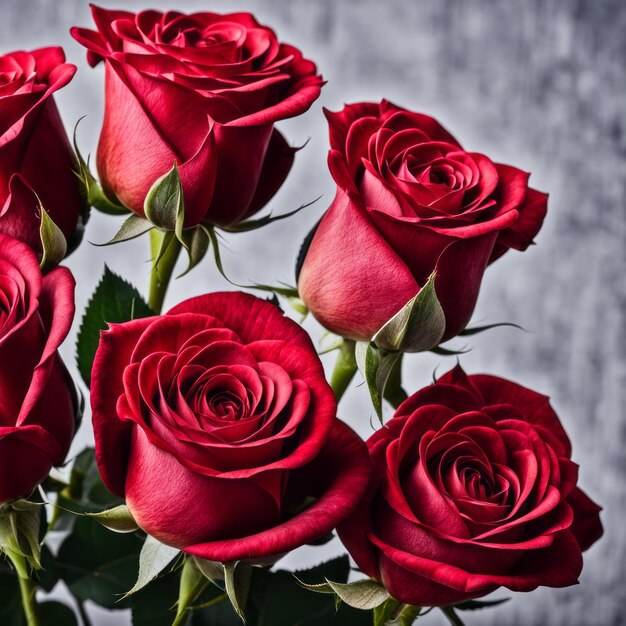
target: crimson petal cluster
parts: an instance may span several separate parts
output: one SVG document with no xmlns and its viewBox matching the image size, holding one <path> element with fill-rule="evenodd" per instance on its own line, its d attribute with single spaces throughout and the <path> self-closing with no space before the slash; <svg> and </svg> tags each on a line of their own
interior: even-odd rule
<svg viewBox="0 0 626 626">
<path fill-rule="evenodd" d="M 185 226 L 192 226 L 202 222 L 227 226 L 258 212 L 280 188 L 291 167 L 295 153 L 273 123 L 305 112 L 319 95 L 323 82 L 314 65 L 295 48 L 279 42 L 274 32 L 248 13 L 219 14 L 210 12 L 194 13 L 144 11 L 137 14 L 92 7 L 92 11 L 97 31 L 81 28 L 72 29 L 73 36 L 88 49 L 88 61 L 93 64 L 106 60 L 106 95 L 105 118 L 98 149 L 97 165 L 105 191 L 141 216 L 145 197 L 152 183 L 178 162 L 184 190 L 186 207 Z"/>
<path fill-rule="evenodd" d="M 363 571 L 384 583 L 391 595 L 403 602 L 422 606 L 445 605 L 488 594 L 501 585 L 516 591 L 529 591 L 540 585 L 557 587 L 575 584 L 582 567 L 582 552 L 603 534 L 597 507 L 577 486 L 578 467 L 571 460 L 571 445 L 546 397 L 504 379 L 483 375 L 466 376 L 459 366 L 430 386 L 413 395 L 399 407 L 396 416 L 366 442 L 374 465 L 368 496 L 339 531 L 342 540 Z"/>
<path fill-rule="evenodd" d="M 104 482 L 115 493 L 124 498 L 140 526 L 159 540 L 216 562 L 274 557 L 328 533 L 354 509 L 368 482 L 369 463 L 363 442 L 336 417 L 336 401 L 308 335 L 271 303 L 240 293 L 216 293 L 185 301 L 163 316 L 114 325 L 103 334 L 92 372 L 92 402 L 97 459 Z"/>
<path fill-rule="evenodd" d="M 37 257 L 27 245 L 0 234 L 0 504 L 29 494 L 48 474 L 52 466 L 62 464 L 71 443 L 78 415 L 78 401 L 75 388 L 57 350 L 69 331 L 74 315 L 74 279 L 66 268 L 58 267 L 42 278 Z"/>
<path fill-rule="evenodd" d="M 78 181 L 74 173 L 75 158 L 53 98 L 54 93 L 69 83 L 76 71 L 76 66 L 66 63 L 63 50 L 57 46 L 27 52 L 19 50 L 0 57 L 0 233 L 14 237 L 27 244 L 36 252 L 41 253 L 38 199 L 63 233 L 72 249 L 78 244 L 82 235 L 81 204 Z"/>
<path fill-rule="evenodd" d="M 484 269 L 510 248 L 524 250 L 531 244 L 544 219 L 548 196 L 528 187 L 528 174 L 517 168 L 492 162 L 486 155 L 465 151 L 457 140 L 434 118 L 386 102 L 350 104 L 337 113 L 327 111 L 330 135 L 329 169 L 337 185 L 337 195 L 318 226 L 304 261 L 298 284 L 301 297 L 324 326 L 341 336 L 367 341 L 424 286 L 430 275 L 436 270 L 436 291 L 446 317 L 444 340 L 453 337 L 467 325 L 476 303 Z"/>
</svg>

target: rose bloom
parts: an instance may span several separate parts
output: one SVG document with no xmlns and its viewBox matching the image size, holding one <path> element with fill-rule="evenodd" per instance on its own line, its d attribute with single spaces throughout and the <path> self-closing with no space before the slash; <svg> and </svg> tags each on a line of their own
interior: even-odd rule
<svg viewBox="0 0 626 626">
<path fill-rule="evenodd" d="M 540 585 L 559 587 L 575 584 L 583 566 L 581 553 L 602 535 L 599 508 L 576 486 L 578 467 L 571 460 L 571 447 L 567 435 L 545 396 L 503 379 L 485 375 L 466 376 L 459 365 L 430 386 L 414 394 L 399 407 L 394 418 L 372 436 L 367 443 L 373 463 L 372 478 L 367 497 L 339 531 L 342 540 L 362 571 L 384 583 L 391 595 L 402 602 L 423 606 L 447 605 L 487 594 L 502 585 L 514 591 L 529 591 Z"/>
<path fill-rule="evenodd" d="M 27 52 L 19 51 L 0 56 L 0 232 L 23 241 L 38 253 L 42 252 L 39 234 L 40 218 L 39 199 L 50 216 L 63 233 L 71 250 L 78 244 L 82 236 L 83 224 L 79 182 L 74 172 L 76 161 L 52 94 L 69 83 L 77 68 L 65 62 L 63 50 L 57 46 Z"/>
<path fill-rule="evenodd" d="M 466 326 L 473 312 L 484 270 L 510 248 L 525 250 L 540 228 L 546 212 L 547 196 L 527 186 L 528 174 L 511 166 L 494 163 L 482 154 L 467 152 L 435 119 L 384 102 L 351 104 L 338 113 L 326 112 L 330 133 L 329 169 L 337 185 L 336 197 L 317 228 L 300 272 L 298 285 L 301 297 L 318 320 L 330 331 L 351 339 L 368 340 L 422 288 L 433 271 L 437 272 L 435 290 L 446 316 L 445 340 L 454 336 Z"/>
<path fill-rule="evenodd" d="M 309 336 L 273 304 L 243 293 L 217 293 L 189 299 L 162 316 L 111 325 L 101 338 L 92 373 L 92 408 L 98 466 L 106 486 L 125 500 L 140 527 L 159 540 L 206 559 L 224 562 L 277 556 L 327 534 L 352 511 L 363 493 L 369 478 L 369 461 L 365 445 L 351 429 L 336 418 L 336 402 Z"/>
<path fill-rule="evenodd" d="M 275 128 L 274 122 L 304 113 L 319 95 L 323 82 L 314 64 L 293 47 L 279 42 L 274 32 L 247 13 L 220 14 L 204 12 L 187 15 L 174 11 L 163 13 L 149 9 L 137 14 L 91 7 L 97 31 L 73 27 L 72 36 L 87 48 L 90 65 L 106 60 L 105 116 L 97 154 L 98 169 L 105 192 L 139 215 L 144 216 L 144 200 L 151 185 L 177 162 L 184 190 L 186 227 L 202 222 L 219 225 L 235 224 L 260 210 L 276 193 L 290 170 L 295 152 Z"/>
<path fill-rule="evenodd" d="M 74 279 L 67 268 L 57 267 L 42 278 L 37 258 L 28 246 L 4 235 L 0 235 L 0 504 L 28 495 L 48 474 L 52 466 L 62 464 L 72 440 L 79 412 L 76 390 L 57 350 L 69 331 L 74 315 Z"/>
</svg>

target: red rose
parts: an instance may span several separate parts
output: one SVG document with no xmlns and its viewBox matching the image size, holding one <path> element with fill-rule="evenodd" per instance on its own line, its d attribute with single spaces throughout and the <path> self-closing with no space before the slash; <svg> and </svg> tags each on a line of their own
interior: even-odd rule
<svg viewBox="0 0 626 626">
<path fill-rule="evenodd" d="M 89 50 L 88 59 L 92 66 L 106 59 L 106 100 L 104 123 L 98 149 L 97 166 L 105 191 L 137 214 L 144 216 L 144 200 L 151 185 L 177 162 L 184 189 L 186 227 L 203 222 L 220 225 L 234 224 L 260 210 L 276 193 L 290 170 L 295 152 L 274 127 L 276 121 L 302 114 L 320 94 L 323 79 L 316 75 L 316 67 L 295 48 L 279 42 L 271 28 L 260 25 L 250 13 L 221 14 L 205 12 L 188 15 L 177 12 L 144 11 L 136 14 L 91 7 L 97 31 L 73 28 L 72 36 Z"/>
<path fill-rule="evenodd" d="M 336 417 L 336 403 L 308 334 L 270 303 L 242 293 L 216 293 L 187 300 L 164 315 L 112 326 L 102 336 L 92 371 L 92 403 L 97 459 L 104 482 L 112 492 L 124 498 L 139 525 L 153 537 L 206 559 L 224 562 L 278 555 L 325 535 L 349 514 L 363 493 L 369 477 L 369 464 L 364 443 Z"/>
<path fill-rule="evenodd" d="M 368 445 L 373 463 L 373 480 L 362 504 L 339 530 L 342 541 L 363 571 L 384 583 L 392 596 L 405 603 L 433 606 L 449 604 L 490 593 L 501 585 L 516 591 L 529 591 L 540 585 L 559 587 L 574 584 L 582 568 L 582 552 L 603 534 L 597 507 L 576 485 L 578 468 L 571 460 L 571 447 L 567 436 L 546 397 L 504 379 L 483 375 L 467 376 L 459 366 L 428 387 L 413 395 L 399 407 L 395 417 L 369 439 Z"/>
<path fill-rule="evenodd" d="M 538 232 L 546 212 L 547 196 L 527 186 L 528 174 L 514 167 L 494 163 L 484 155 L 467 152 L 435 119 L 384 102 L 347 105 L 341 113 L 326 112 L 330 130 L 329 168 L 338 187 L 335 199 L 316 230 L 299 276 L 299 293 L 311 311 L 326 328 L 349 339 L 368 340 L 422 288 L 433 271 L 437 271 L 435 290 L 446 317 L 444 340 L 454 336 L 465 327 L 472 315 L 485 266 L 512 248 L 524 251 Z"/>
<path fill-rule="evenodd" d="M 38 197 L 46 210 L 65 236 L 71 249 L 75 247 L 82 236 L 81 203 L 78 180 L 74 172 L 76 161 L 53 98 L 53 93 L 70 82 L 76 70 L 76 66 L 66 63 L 62 48 L 55 47 L 26 52 L 13 52 L 0 57 L 0 232 L 23 241 L 40 254 L 42 250 L 39 234 L 40 220 Z"/>
<path fill-rule="evenodd" d="M 74 316 L 74 280 L 68 269 L 59 267 L 42 277 L 37 258 L 27 245 L 0 234 L 0 504 L 29 494 L 48 474 L 53 465 L 58 465 L 64 460 L 73 437 L 78 412 L 75 388 L 57 352 L 59 346 L 67 335 Z"/>
</svg>

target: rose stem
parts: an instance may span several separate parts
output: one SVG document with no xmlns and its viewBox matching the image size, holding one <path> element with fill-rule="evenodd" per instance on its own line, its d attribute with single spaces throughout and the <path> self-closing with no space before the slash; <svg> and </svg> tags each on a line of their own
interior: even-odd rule
<svg viewBox="0 0 626 626">
<path fill-rule="evenodd" d="M 464 626 L 463 622 L 456 612 L 452 606 L 448 606 L 446 607 L 441 607 L 442 611 L 450 623 L 454 626 Z"/>
<path fill-rule="evenodd" d="M 17 571 L 23 609 L 28 626 L 40 626 L 38 614 L 38 607 L 36 599 L 36 587 L 30 577 L 27 564 L 24 557 L 13 552 L 6 552 L 7 556 L 9 557 Z"/>
<path fill-rule="evenodd" d="M 348 387 L 357 370 L 357 365 L 355 355 L 355 341 L 344 339 L 340 347 L 338 356 L 331 376 L 330 383 L 338 402 L 341 398 Z"/>
<path fill-rule="evenodd" d="M 150 277 L 149 296 L 148 303 L 150 307 L 155 313 L 160 314 L 162 309 L 166 293 L 182 246 L 176 237 L 172 237 L 166 249 L 160 259 L 157 267 L 154 262 L 158 256 L 165 233 L 155 228 L 150 231 L 150 242 L 153 265 Z"/>
</svg>

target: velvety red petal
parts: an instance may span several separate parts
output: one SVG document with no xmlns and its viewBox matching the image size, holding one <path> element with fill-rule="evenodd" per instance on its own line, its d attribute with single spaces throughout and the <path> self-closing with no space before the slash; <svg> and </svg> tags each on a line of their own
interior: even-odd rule
<svg viewBox="0 0 626 626">
<path fill-rule="evenodd" d="M 309 336 L 297 323 L 286 317 L 280 309 L 271 303 L 251 295 L 240 292 L 217 292 L 188 299 L 172 308 L 166 315 L 177 315 L 183 313 L 193 313 L 211 316 L 221 321 L 224 327 L 230 329 L 240 337 L 243 343 L 275 339 L 294 344 L 314 353 L 315 349 Z"/>
<path fill-rule="evenodd" d="M 268 146 L 255 193 L 246 211 L 240 219 L 245 219 L 253 215 L 263 208 L 275 195 L 286 179 L 292 167 L 297 149 L 290 147 L 280 132 L 274 129 Z"/>
<path fill-rule="evenodd" d="M 132 353 L 139 338 L 144 330 L 152 323 L 154 318 L 144 318 L 131 321 L 124 324 L 111 324 L 109 330 L 102 332 L 98 349 L 96 353 L 92 370 L 90 395 L 91 399 L 92 415 L 98 465 L 104 483 L 114 494 L 124 497 L 126 466 L 130 447 L 131 425 L 118 419 L 116 407 L 118 399 L 123 392 L 123 371 L 131 361 Z"/>
<path fill-rule="evenodd" d="M 181 548 L 211 539 L 217 541 L 227 538 L 247 537 L 277 523 L 280 512 L 277 507 L 274 497 L 252 479 L 240 479 L 230 480 L 199 475 L 184 467 L 171 455 L 149 441 L 141 428 L 134 426 L 132 430 L 125 484 L 126 502 L 141 528 L 164 543 Z"/>
<path fill-rule="evenodd" d="M 571 529 L 582 551 L 585 551 L 603 535 L 603 527 L 599 514 L 603 508 L 594 503 L 581 489 L 577 488 L 568 496 L 568 502 L 573 509 L 574 513 L 574 520 Z"/>
<path fill-rule="evenodd" d="M 303 499 L 308 495 L 316 498 L 315 502 L 308 508 L 268 529 L 251 536 L 212 541 L 187 546 L 184 551 L 206 559 L 222 562 L 281 555 L 300 546 L 313 541 L 328 533 L 347 517 L 357 505 L 366 488 L 370 473 L 370 464 L 364 444 L 350 428 L 337 420 L 325 446 L 318 457 L 306 467 L 292 474 L 286 490 Z"/>
<path fill-rule="evenodd" d="M 352 203 L 346 194 L 338 190 L 335 200 L 322 219 L 309 248 L 299 277 L 298 286 L 300 295 L 314 315 L 328 330 L 352 339 L 368 340 L 419 291 L 419 287 L 408 268 L 375 229 L 362 209 Z"/>
</svg>

